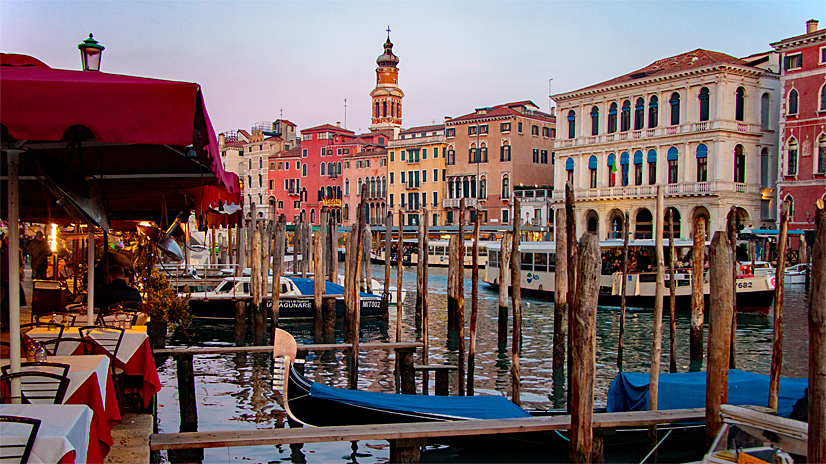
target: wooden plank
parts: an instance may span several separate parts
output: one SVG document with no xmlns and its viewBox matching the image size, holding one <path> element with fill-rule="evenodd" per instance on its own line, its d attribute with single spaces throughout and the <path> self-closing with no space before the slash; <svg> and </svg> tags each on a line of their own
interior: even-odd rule
<svg viewBox="0 0 826 464">
<path fill-rule="evenodd" d="M 778 404 L 779 382 L 782 368 L 783 356 L 783 304 L 784 290 L 785 260 L 778 259 L 775 271 L 775 293 L 773 327 L 773 345 L 770 372 L 768 407 L 776 411 Z M 780 225 L 777 246 L 778 256 L 785 256 L 789 219 L 790 203 L 787 199 L 781 204 Z"/>
<path fill-rule="evenodd" d="M 181 354 L 206 355 L 234 353 L 248 353 L 271 352 L 274 346 L 212 346 L 210 347 L 174 348 L 154 349 L 154 354 L 176 355 Z M 402 342 L 396 343 L 369 342 L 360 344 L 360 350 L 373 350 L 378 349 L 393 350 L 399 348 L 412 348 L 416 349 L 422 347 L 422 343 L 416 342 L 412 342 L 406 343 Z M 304 351 L 330 351 L 351 349 L 351 345 L 346 343 L 341 343 L 337 344 L 299 344 L 298 349 Z"/>
<path fill-rule="evenodd" d="M 570 428 L 570 415 L 550 417 L 456 421 L 350 426 L 289 428 L 272 428 L 237 431 L 221 431 L 153 434 L 150 438 L 150 450 L 155 451 L 177 449 L 202 448 L 215 448 L 303 443 L 340 442 L 457 436 L 489 435 L 493 434 L 535 432 L 554 430 L 565 430 Z M 704 417 L 704 408 L 658 411 L 647 411 L 593 414 L 593 428 L 643 427 L 648 425 L 701 421 Z"/>
</svg>

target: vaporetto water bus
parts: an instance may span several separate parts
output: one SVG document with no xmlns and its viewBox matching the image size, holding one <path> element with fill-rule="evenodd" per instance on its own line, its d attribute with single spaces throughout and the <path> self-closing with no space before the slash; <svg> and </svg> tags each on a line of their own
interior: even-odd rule
<svg viewBox="0 0 826 464">
<path fill-rule="evenodd" d="M 552 299 L 554 294 L 556 253 L 555 242 L 523 242 L 520 246 L 522 260 L 520 282 L 522 294 L 539 298 Z M 766 275 L 739 274 L 736 279 L 738 312 L 762 314 L 767 314 L 772 305 L 775 287 L 775 275 Z M 653 308 L 656 288 L 656 272 L 632 272 L 627 275 L 626 290 L 626 304 L 632 307 Z M 622 276 L 621 272 L 603 272 L 600 278 L 599 304 L 605 306 L 620 306 Z M 676 288 L 676 308 L 691 309 L 692 280 L 691 269 L 682 268 L 675 272 Z M 496 289 L 499 285 L 499 270 L 501 242 L 488 243 L 488 262 L 485 271 L 484 281 Z M 622 254 L 623 240 L 607 240 L 600 242 L 601 252 L 613 258 Z M 652 265 L 657 265 L 654 250 L 654 240 L 632 240 L 629 244 L 629 253 L 641 250 L 650 250 Z M 675 245 L 677 258 L 685 256 L 693 245 L 693 240 L 676 240 Z M 709 297 L 708 268 L 704 272 L 704 282 L 703 286 L 707 306 Z M 666 266 L 664 296 L 667 305 L 669 301 L 669 272 Z M 668 241 L 664 241 L 666 251 Z"/>
<path fill-rule="evenodd" d="M 449 240 L 429 240 L 428 245 L 428 266 L 449 266 L 449 256 L 448 252 L 449 244 Z M 404 246 L 414 248 L 410 253 L 403 254 L 403 263 L 409 265 L 418 265 L 418 239 L 404 239 Z M 479 241 L 479 259 L 478 264 L 480 268 L 486 266 L 488 258 L 487 245 L 493 243 L 500 243 L 489 241 Z M 465 246 L 464 267 L 472 267 L 473 240 L 465 240 Z M 371 251 L 371 261 L 383 264 L 385 259 L 385 249 Z M 398 261 L 394 253 L 391 257 L 392 264 Z"/>
</svg>

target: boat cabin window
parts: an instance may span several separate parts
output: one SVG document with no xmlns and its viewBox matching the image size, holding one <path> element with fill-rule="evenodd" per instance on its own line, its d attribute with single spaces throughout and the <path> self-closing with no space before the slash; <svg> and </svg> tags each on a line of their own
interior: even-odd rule
<svg viewBox="0 0 826 464">
<path fill-rule="evenodd" d="M 548 261 L 548 253 L 534 253 L 534 272 L 547 272 L 548 266 L 547 267 Z"/>
<path fill-rule="evenodd" d="M 243 285 L 243 293 L 249 293 L 250 291 L 250 283 L 248 282 L 244 282 Z"/>
<path fill-rule="evenodd" d="M 437 246 L 436 249 L 436 254 L 439 255 L 445 255 L 445 247 L 443 246 Z"/>
<path fill-rule="evenodd" d="M 529 252 L 521 252 L 521 270 L 533 271 L 533 253 Z"/>
<path fill-rule="evenodd" d="M 479 255 L 482 256 L 487 256 L 487 249 L 483 247 L 480 247 L 479 250 Z"/>
<path fill-rule="evenodd" d="M 282 282 L 280 285 L 280 290 L 278 291 L 282 294 L 284 294 L 288 292 L 288 286 L 287 284 Z"/>
<path fill-rule="evenodd" d="M 488 264 L 489 266 L 498 267 L 499 253 L 498 251 L 490 251 L 489 255 L 488 256 Z"/>
<path fill-rule="evenodd" d="M 430 255 L 434 255 L 435 253 L 435 247 L 433 246 L 428 246 L 428 254 Z"/>
<path fill-rule="evenodd" d="M 216 293 L 223 293 L 230 292 L 232 289 L 235 283 L 234 281 L 222 281 L 215 290 Z"/>
<path fill-rule="evenodd" d="M 555 253 L 549 253 L 549 257 L 548 270 L 550 272 L 555 272 L 555 265 L 556 257 Z"/>
</svg>

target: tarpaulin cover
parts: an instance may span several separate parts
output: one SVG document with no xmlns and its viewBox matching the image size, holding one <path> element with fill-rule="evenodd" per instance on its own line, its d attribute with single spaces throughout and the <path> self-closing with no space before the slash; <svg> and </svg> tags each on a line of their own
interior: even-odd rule
<svg viewBox="0 0 826 464">
<path fill-rule="evenodd" d="M 658 409 L 662 410 L 706 407 L 706 372 L 690 372 L 692 373 L 659 374 L 659 385 Z M 609 412 L 641 411 L 649 408 L 649 391 L 650 373 L 619 373 L 609 388 L 607 408 Z M 740 406 L 753 405 L 766 407 L 768 403 L 770 376 L 747 372 L 730 368 L 729 375 L 727 404 Z M 808 378 L 784 378 L 780 378 L 778 401 L 778 415 L 788 418 L 795 403 L 803 397 L 808 384 Z"/>
<path fill-rule="evenodd" d="M 302 295 L 314 295 L 314 280 L 310 279 L 294 277 L 284 277 L 293 281 Z M 344 287 L 340 285 L 327 281 L 326 280 L 325 294 L 334 295 L 344 295 Z M 377 295 L 361 292 L 360 297 L 378 298 L 380 296 Z"/>
<path fill-rule="evenodd" d="M 341 389 L 313 382 L 310 392 L 311 397 L 331 400 L 363 407 L 395 411 L 423 413 L 468 419 L 502 419 L 531 417 L 528 413 L 502 396 L 431 396 L 383 393 Z"/>
</svg>

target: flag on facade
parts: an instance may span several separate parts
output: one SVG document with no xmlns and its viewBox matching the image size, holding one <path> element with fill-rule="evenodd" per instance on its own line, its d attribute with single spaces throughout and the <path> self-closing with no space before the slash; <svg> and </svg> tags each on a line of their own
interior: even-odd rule
<svg viewBox="0 0 826 464">
<path fill-rule="evenodd" d="M 611 183 L 612 185 L 616 185 L 616 181 L 617 163 L 615 158 L 613 165 L 612 163 L 611 172 Z"/>
</svg>

